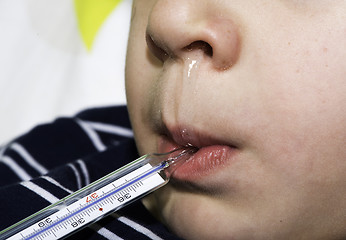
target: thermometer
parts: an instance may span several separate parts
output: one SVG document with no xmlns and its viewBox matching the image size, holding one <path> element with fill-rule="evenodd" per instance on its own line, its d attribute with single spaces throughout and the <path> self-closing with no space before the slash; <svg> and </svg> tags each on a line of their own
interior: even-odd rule
<svg viewBox="0 0 346 240">
<path fill-rule="evenodd" d="M 190 149 L 180 149 L 164 154 L 151 154 L 145 155 L 96 181 L 53 204 L 0 232 L 0 240 L 6 239 L 13 240 L 47 240 L 64 238 L 115 211 L 116 211 L 134 201 L 141 198 L 166 184 L 174 170 L 185 162 L 196 149 L 188 148 Z"/>
</svg>

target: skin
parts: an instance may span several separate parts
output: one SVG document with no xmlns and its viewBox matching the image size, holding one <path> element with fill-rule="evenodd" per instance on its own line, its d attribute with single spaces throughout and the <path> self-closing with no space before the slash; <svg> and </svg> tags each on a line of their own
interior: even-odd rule
<svg viewBox="0 0 346 240">
<path fill-rule="evenodd" d="M 234 147 L 237 154 L 235 159 L 188 186 L 183 183 L 169 184 L 145 200 L 146 206 L 176 234 L 187 239 L 342 239 L 346 238 L 346 71 L 346 1 L 338 0 L 284 0 L 276 1 L 254 0 L 134 0 L 126 68 L 126 85 L 129 111 L 137 145 L 140 154 L 160 151 L 161 126 L 183 129 L 181 136 L 187 132 L 217 136 L 226 145 Z"/>
</svg>

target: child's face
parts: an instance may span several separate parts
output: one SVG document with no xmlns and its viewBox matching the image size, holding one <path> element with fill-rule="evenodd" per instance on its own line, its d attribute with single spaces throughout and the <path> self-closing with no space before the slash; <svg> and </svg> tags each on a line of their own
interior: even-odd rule
<svg viewBox="0 0 346 240">
<path fill-rule="evenodd" d="M 134 0 L 132 23 L 129 42 L 126 75 L 129 111 L 140 153 L 163 152 L 181 146 L 191 144 L 200 148 L 194 158 L 175 172 L 171 183 L 146 200 L 145 204 L 175 232 L 182 237 L 189 239 L 320 239 L 342 238 L 346 235 L 346 1 L 340 0 L 172 0 Z"/>
</svg>

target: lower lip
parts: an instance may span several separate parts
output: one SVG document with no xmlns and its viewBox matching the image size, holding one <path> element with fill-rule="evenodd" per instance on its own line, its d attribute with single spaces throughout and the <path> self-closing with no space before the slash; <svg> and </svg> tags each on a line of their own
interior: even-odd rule
<svg viewBox="0 0 346 240">
<path fill-rule="evenodd" d="M 219 170 L 223 169 L 223 167 L 231 162 L 236 152 L 236 149 L 232 147 L 224 145 L 212 145 L 210 146 L 202 147 L 195 153 L 183 164 L 173 172 L 172 177 L 177 180 L 183 181 L 194 182 L 213 174 Z M 174 144 L 169 141 L 163 140 L 159 145 L 160 150 L 167 152 L 171 151 L 180 147 L 180 146 Z"/>
</svg>

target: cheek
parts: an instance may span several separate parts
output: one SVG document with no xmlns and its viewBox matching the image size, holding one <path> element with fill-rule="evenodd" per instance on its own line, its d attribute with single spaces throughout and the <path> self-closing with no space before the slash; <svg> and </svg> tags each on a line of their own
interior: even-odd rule
<svg viewBox="0 0 346 240">
<path fill-rule="evenodd" d="M 285 82 L 278 83 L 278 78 L 272 80 L 260 98 L 263 106 L 262 111 L 258 113 L 257 120 L 262 123 L 263 128 L 259 130 L 252 136 L 256 141 L 256 149 L 259 153 L 268 154 L 265 158 L 282 172 L 291 172 L 294 182 L 294 176 L 307 177 L 313 174 L 320 178 L 327 177 L 338 172 L 337 176 L 341 177 L 339 170 L 340 168 L 345 170 L 345 164 L 343 160 L 346 156 L 346 151 L 344 147 L 346 140 L 346 108 L 344 103 L 346 102 L 344 80 L 337 74 L 324 72 L 313 74 L 305 74 L 293 79 L 289 79 Z"/>
<path fill-rule="evenodd" d="M 278 43 L 273 40 L 269 40 L 262 45 L 266 52 L 259 51 L 252 69 L 256 70 L 257 82 L 257 104 L 261 110 L 259 115 L 267 127 L 263 132 L 267 132 L 273 146 L 280 144 L 282 149 L 289 149 L 297 151 L 304 149 L 311 152 L 316 151 L 324 152 L 333 149 L 340 153 L 342 149 L 342 142 L 345 142 L 346 132 L 346 55 L 346 49 L 345 44 L 339 44 L 346 42 L 346 33 L 339 30 L 332 32 L 322 24 L 321 26 L 305 26 L 309 31 L 288 34 L 283 32 L 281 38 L 287 40 Z M 269 131 L 273 131 L 277 137 L 282 136 L 276 139 L 270 137 Z M 294 25 L 294 29 L 301 29 Z M 276 49 L 281 49 L 280 53 Z"/>
<path fill-rule="evenodd" d="M 346 179 L 344 172 L 346 171 L 346 148 L 344 147 L 346 140 L 346 49 L 342 43 L 346 42 L 346 33 L 334 32 L 327 36 L 323 32 L 327 30 L 321 28 L 321 34 L 317 31 L 313 34 L 300 33 L 295 35 L 283 35 L 281 39 L 287 39 L 286 42 L 277 43 L 273 40 L 269 39 L 261 44 L 263 51 L 257 51 L 254 60 L 248 59 L 248 65 L 252 70 L 253 76 L 245 79 L 257 79 L 254 83 L 256 86 L 249 98 L 252 105 L 248 108 L 255 111 L 253 121 L 249 119 L 249 125 L 253 127 L 253 131 L 249 135 L 251 142 L 251 149 L 262 162 L 267 170 L 271 172 L 283 184 L 294 186 L 300 191 L 305 189 L 310 192 L 311 199 L 302 191 L 302 195 L 317 205 L 324 196 L 327 203 L 327 197 L 339 192 L 346 194 L 343 186 Z M 277 49 L 283 49 L 279 53 Z"/>
<path fill-rule="evenodd" d="M 139 38 L 137 33 L 134 37 L 130 35 L 130 39 L 128 46 L 127 58 L 125 71 L 127 103 L 132 126 L 134 133 L 138 149 L 140 154 L 144 154 L 150 152 L 156 152 L 156 150 L 152 147 L 156 145 L 151 130 L 151 124 L 146 113 L 148 108 L 151 106 L 154 98 L 155 88 L 155 81 L 160 71 L 158 67 L 158 60 L 153 58 L 148 52 L 144 38 Z M 140 33 L 139 36 L 143 36 Z"/>
</svg>

